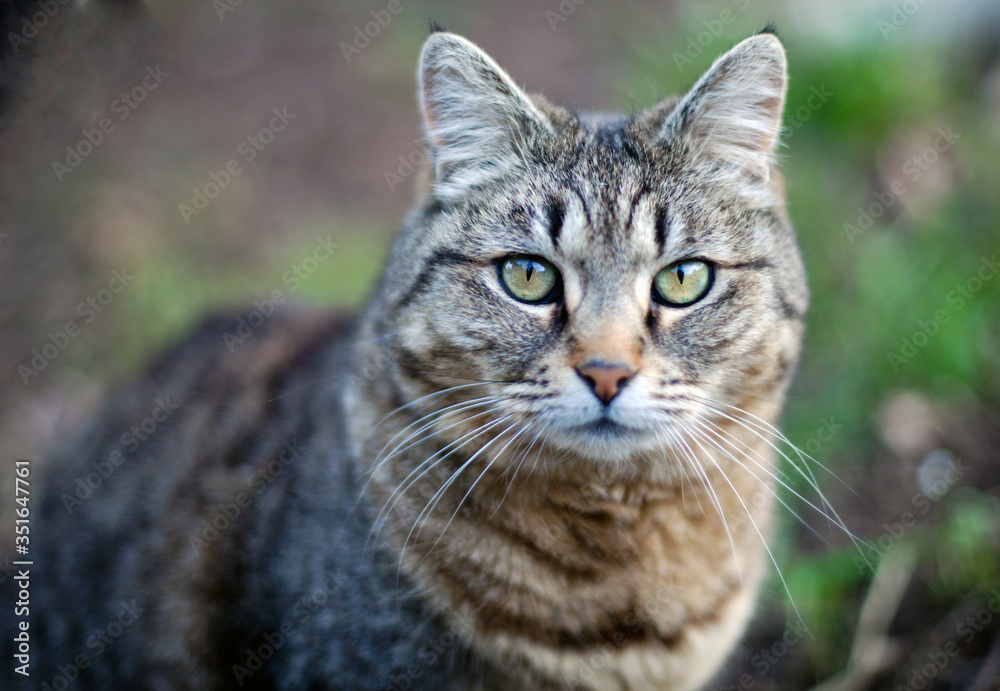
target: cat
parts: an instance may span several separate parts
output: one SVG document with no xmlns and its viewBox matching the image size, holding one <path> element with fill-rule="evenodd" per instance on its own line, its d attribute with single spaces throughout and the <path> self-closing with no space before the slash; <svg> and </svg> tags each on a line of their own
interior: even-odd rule
<svg viewBox="0 0 1000 691">
<path fill-rule="evenodd" d="M 32 529 L 30 688 L 159 689 L 698 689 L 713 679 L 745 628 L 767 569 L 780 409 L 798 359 L 808 298 L 803 265 L 784 205 L 783 183 L 775 160 L 787 79 L 785 52 L 775 33 L 765 29 L 724 53 L 687 93 L 631 115 L 576 114 L 525 92 L 482 50 L 457 34 L 434 30 L 423 47 L 418 70 L 419 98 L 430 155 L 426 179 L 369 304 L 358 317 L 337 317 L 290 307 L 278 308 L 238 344 L 230 339 L 235 315 L 212 316 L 108 402 L 85 433 L 57 452 Z M 30 682 L 11 670 L 13 625 L 4 624 L 4 688 Z"/>
</svg>

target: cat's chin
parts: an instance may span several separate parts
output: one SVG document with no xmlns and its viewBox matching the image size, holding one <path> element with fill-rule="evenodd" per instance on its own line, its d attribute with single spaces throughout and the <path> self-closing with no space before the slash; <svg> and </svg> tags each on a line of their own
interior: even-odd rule
<svg viewBox="0 0 1000 691">
<path fill-rule="evenodd" d="M 547 436 L 548 443 L 564 452 L 568 452 L 589 462 L 600 464 L 616 464 L 638 462 L 649 462 L 651 458 L 659 457 L 669 445 L 669 433 L 662 429 L 655 430 L 623 424 L 606 417 L 602 417 L 589 422 L 553 431 Z"/>
</svg>

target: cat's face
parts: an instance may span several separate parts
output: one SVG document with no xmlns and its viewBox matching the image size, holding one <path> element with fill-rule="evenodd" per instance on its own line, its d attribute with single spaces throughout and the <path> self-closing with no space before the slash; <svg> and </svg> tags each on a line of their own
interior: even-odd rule
<svg viewBox="0 0 1000 691">
<path fill-rule="evenodd" d="M 435 170 L 433 191 L 394 251 L 382 292 L 382 333 L 392 345 L 396 381 L 411 401 L 423 395 L 432 407 L 456 406 L 443 423 L 472 419 L 497 446 L 542 444 L 599 461 L 633 460 L 696 442 L 726 410 L 750 397 L 780 399 L 796 361 L 807 292 L 797 249 L 781 208 L 781 192 L 772 163 L 785 87 L 784 56 L 777 39 L 767 34 L 749 39 L 719 60 L 686 97 L 630 118 L 578 117 L 523 94 L 493 62 L 465 39 L 438 33 L 427 42 L 421 64 L 422 102 Z M 470 429 L 454 424 L 456 441 Z"/>
</svg>

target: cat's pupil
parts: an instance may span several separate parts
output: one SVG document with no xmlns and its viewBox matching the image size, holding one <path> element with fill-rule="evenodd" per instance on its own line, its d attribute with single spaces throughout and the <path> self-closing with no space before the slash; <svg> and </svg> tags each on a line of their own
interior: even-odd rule
<svg viewBox="0 0 1000 691">
<path fill-rule="evenodd" d="M 515 256 L 505 260 L 499 265 L 500 273 L 500 278 L 507 290 L 513 297 L 521 301 L 531 303 L 540 303 L 551 297 L 558 284 L 558 273 L 555 267 L 542 258 L 526 256 Z"/>
<path fill-rule="evenodd" d="M 699 260 L 689 260 L 673 264 L 665 268 L 655 277 L 653 287 L 654 299 L 661 303 L 677 306 L 684 306 L 694 303 L 703 297 L 711 286 L 712 278 L 712 268 L 706 263 Z M 690 273 L 691 281 L 686 281 Z"/>
</svg>

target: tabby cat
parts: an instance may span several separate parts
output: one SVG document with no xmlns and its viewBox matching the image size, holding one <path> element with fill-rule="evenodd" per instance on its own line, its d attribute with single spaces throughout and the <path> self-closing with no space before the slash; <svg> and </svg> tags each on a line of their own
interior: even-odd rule
<svg viewBox="0 0 1000 691">
<path fill-rule="evenodd" d="M 632 115 L 578 114 L 525 94 L 489 56 L 463 37 L 436 30 L 423 47 L 417 76 L 431 169 L 369 306 L 355 321 L 293 309 L 277 310 L 247 338 L 234 343 L 235 315 L 212 317 L 109 402 L 86 433 L 58 453 L 44 499 L 35 511 L 30 679 L 12 673 L 11 628 L 4 627 L 4 688 L 193 689 L 697 689 L 710 681 L 743 631 L 770 561 L 767 545 L 776 482 L 775 423 L 799 354 L 808 291 L 774 159 L 786 86 L 786 61 L 781 43 L 769 30 L 743 41 L 716 61 L 687 94 Z"/>
</svg>

